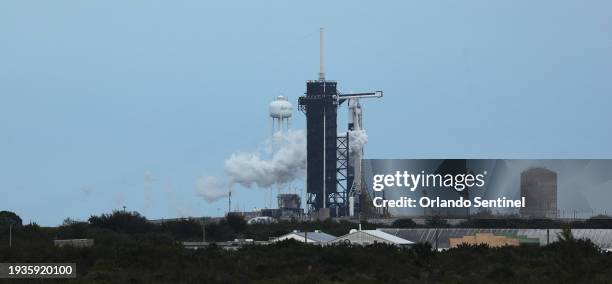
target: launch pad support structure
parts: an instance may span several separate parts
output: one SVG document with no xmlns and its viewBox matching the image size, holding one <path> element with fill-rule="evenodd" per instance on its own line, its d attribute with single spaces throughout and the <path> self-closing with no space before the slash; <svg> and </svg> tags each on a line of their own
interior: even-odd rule
<svg viewBox="0 0 612 284">
<path fill-rule="evenodd" d="M 349 192 L 353 186 L 355 174 L 350 162 L 349 133 L 338 135 L 337 118 L 338 107 L 347 100 L 353 100 L 357 105 L 360 98 L 379 98 L 383 96 L 382 91 L 361 93 L 343 94 L 337 90 L 337 82 L 326 80 L 323 65 L 323 29 L 321 29 L 320 38 L 320 66 L 319 79 L 306 82 L 306 95 L 299 98 L 298 107 L 306 115 L 307 131 L 307 176 L 306 180 L 307 194 L 307 203 L 309 212 L 316 212 L 323 208 L 329 208 L 332 216 L 346 216 L 349 212 Z M 352 118 L 349 122 L 349 131 L 355 130 L 355 122 Z M 359 130 L 361 130 L 361 113 L 359 113 Z"/>
<path fill-rule="evenodd" d="M 331 215 L 343 216 L 348 214 L 349 194 L 357 175 L 360 180 L 361 174 L 354 172 L 357 162 L 350 163 L 350 135 L 347 133 L 343 135 L 338 135 L 337 118 L 338 107 L 346 100 L 358 100 L 359 98 L 382 97 L 382 91 L 366 93 L 342 94 L 336 90 L 336 81 L 307 81 L 307 90 L 306 95 L 299 98 L 299 109 L 306 114 L 307 130 L 307 201 L 309 212 L 315 212 L 322 208 L 330 208 Z M 355 130 L 354 123 L 349 125 L 349 131 Z"/>
</svg>

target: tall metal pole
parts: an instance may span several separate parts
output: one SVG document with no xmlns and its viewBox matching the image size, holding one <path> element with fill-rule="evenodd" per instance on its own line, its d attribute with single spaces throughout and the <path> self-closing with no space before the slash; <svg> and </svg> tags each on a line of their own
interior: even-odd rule
<svg viewBox="0 0 612 284">
<path fill-rule="evenodd" d="M 323 51 L 323 47 L 324 43 L 323 40 L 324 40 L 323 33 L 323 29 L 321 26 L 320 31 L 320 65 L 319 80 L 323 81 L 324 80 L 325 80 L 324 68 Z"/>
<path fill-rule="evenodd" d="M 9 248 L 12 248 L 12 224 L 13 223 L 9 224 Z"/>
<path fill-rule="evenodd" d="M 231 190 L 230 188 L 228 195 L 228 215 L 231 211 Z"/>
</svg>

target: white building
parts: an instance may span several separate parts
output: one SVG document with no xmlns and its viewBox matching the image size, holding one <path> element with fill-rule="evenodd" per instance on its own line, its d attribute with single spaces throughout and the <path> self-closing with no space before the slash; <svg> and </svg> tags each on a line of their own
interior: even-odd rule
<svg viewBox="0 0 612 284">
<path fill-rule="evenodd" d="M 94 239 L 67 239 L 63 240 L 54 240 L 54 245 L 58 247 L 64 247 L 69 246 L 79 248 L 92 247 L 94 244 Z"/>
<path fill-rule="evenodd" d="M 408 247 L 414 245 L 415 243 L 410 241 L 393 235 L 379 230 L 359 230 L 353 229 L 347 235 L 341 236 L 329 242 L 331 244 L 346 244 L 369 245 L 377 243 L 381 243 L 393 245 L 401 247 Z"/>
<path fill-rule="evenodd" d="M 296 230 L 288 234 L 272 239 L 271 242 L 277 242 L 285 240 L 292 239 L 301 242 L 305 242 L 311 244 L 317 244 L 319 245 L 327 243 L 337 238 L 332 235 L 316 230 L 313 232 L 301 232 Z"/>
</svg>

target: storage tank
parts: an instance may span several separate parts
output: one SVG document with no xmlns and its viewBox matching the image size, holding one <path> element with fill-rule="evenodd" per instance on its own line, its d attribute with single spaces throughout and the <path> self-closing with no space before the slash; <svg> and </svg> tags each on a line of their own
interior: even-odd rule
<svg viewBox="0 0 612 284">
<path fill-rule="evenodd" d="M 544 168 L 529 168 L 521 173 L 521 196 L 525 198 L 525 207 L 521 208 L 520 211 L 521 216 L 531 218 L 558 218 L 557 201 L 557 173 Z"/>
</svg>

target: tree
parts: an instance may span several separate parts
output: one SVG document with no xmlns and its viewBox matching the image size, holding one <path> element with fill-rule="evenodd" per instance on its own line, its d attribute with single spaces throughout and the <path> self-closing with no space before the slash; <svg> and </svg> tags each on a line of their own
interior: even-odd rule
<svg viewBox="0 0 612 284">
<path fill-rule="evenodd" d="M 10 225 L 17 226 L 21 226 L 22 224 L 22 220 L 18 215 L 13 212 L 9 211 L 0 211 L 0 225 L 6 225 L 6 226 Z"/>
<path fill-rule="evenodd" d="M 182 220 L 164 222 L 161 227 L 164 232 L 168 232 L 172 234 L 176 239 L 183 240 L 201 240 L 203 236 L 202 223 L 192 219 Z"/>
<path fill-rule="evenodd" d="M 247 228 L 247 224 L 243 217 L 241 215 L 235 214 L 228 214 L 225 219 L 221 221 L 221 225 L 227 224 L 234 232 L 238 233 L 242 232 Z"/>
<path fill-rule="evenodd" d="M 103 214 L 100 216 L 91 216 L 88 221 L 92 225 L 101 228 L 110 229 L 114 231 L 132 234 L 133 233 L 138 233 L 153 232 L 157 230 L 157 226 L 151 223 L 143 216 L 136 212 L 115 211 L 111 214 Z"/>
<path fill-rule="evenodd" d="M 558 241 L 562 243 L 573 243 L 576 241 L 572 233 L 570 228 L 564 228 L 558 235 Z"/>
</svg>

